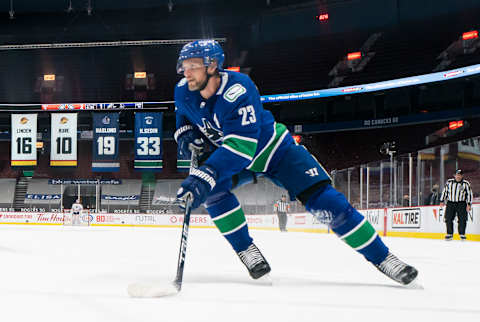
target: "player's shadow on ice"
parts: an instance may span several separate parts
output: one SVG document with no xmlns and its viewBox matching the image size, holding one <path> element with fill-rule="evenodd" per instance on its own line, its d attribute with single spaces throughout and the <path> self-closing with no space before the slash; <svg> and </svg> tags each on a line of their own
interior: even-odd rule
<svg viewBox="0 0 480 322">
<path fill-rule="evenodd" d="M 185 283 L 200 284 L 233 284 L 254 285 L 278 287 L 349 287 L 347 288 L 356 287 L 368 287 L 372 288 L 375 287 L 384 288 L 403 289 L 406 287 L 399 285 L 389 284 L 388 280 L 383 283 L 366 283 L 344 282 L 318 280 L 311 278 L 302 278 L 282 276 L 271 276 L 271 283 L 264 281 L 251 279 L 248 275 L 244 276 L 232 275 L 224 274 L 226 275 L 197 275 L 191 276 L 185 279 Z"/>
</svg>

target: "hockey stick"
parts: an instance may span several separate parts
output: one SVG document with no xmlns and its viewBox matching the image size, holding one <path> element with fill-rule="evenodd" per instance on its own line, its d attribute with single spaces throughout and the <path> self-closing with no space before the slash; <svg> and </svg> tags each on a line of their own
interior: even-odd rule
<svg viewBox="0 0 480 322">
<path fill-rule="evenodd" d="M 192 199 L 191 195 L 187 195 L 185 202 L 184 219 L 182 229 L 179 252 L 176 277 L 172 284 L 163 285 L 145 284 L 137 283 L 129 285 L 128 290 L 128 294 L 132 297 L 161 297 L 174 295 L 181 291 L 183 279 L 183 274 L 186 254 L 188 233 L 190 224 L 191 207 Z M 198 158 L 197 151 L 193 148 L 191 159 L 190 171 L 198 165 Z"/>
<path fill-rule="evenodd" d="M 183 224 L 179 251 L 179 255 L 177 265 L 177 272 L 176 277 L 174 281 L 174 284 L 178 292 L 180 292 L 182 285 L 183 279 L 183 275 L 185 260 L 187 244 L 188 233 L 190 224 L 191 206 L 191 196 L 189 195 L 186 200 L 185 207 L 185 212 Z"/>
</svg>

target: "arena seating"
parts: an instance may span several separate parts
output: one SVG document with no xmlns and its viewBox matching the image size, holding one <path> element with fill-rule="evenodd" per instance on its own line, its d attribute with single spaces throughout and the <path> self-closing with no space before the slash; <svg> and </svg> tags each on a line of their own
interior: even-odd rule
<svg viewBox="0 0 480 322">
<path fill-rule="evenodd" d="M 52 208 L 60 209 L 61 200 L 58 196 L 62 194 L 61 188 L 62 190 L 62 185 L 53 185 L 48 183 L 48 179 L 33 179 L 29 182 L 25 201 L 25 205 L 30 207 L 43 208 L 47 209 Z M 28 198 L 29 194 L 33 198 Z"/>
<path fill-rule="evenodd" d="M 282 194 L 286 194 L 285 190 L 281 189 L 280 187 L 276 186 L 267 179 L 259 177 L 256 184 L 251 184 L 239 187 L 233 191 L 242 205 L 245 213 L 273 213 L 273 205 L 276 200 L 279 200 Z M 182 180 L 157 180 L 154 195 L 152 201 L 152 209 L 156 209 L 163 205 L 170 204 L 175 201 L 176 193 Z"/>
<path fill-rule="evenodd" d="M 464 30 L 461 27 L 457 28 L 451 28 L 440 33 L 430 26 L 424 26 L 420 24 L 398 31 L 386 31 L 370 50 L 376 53 L 374 58 L 370 61 L 362 72 L 350 74 L 341 84 L 344 86 L 382 81 L 392 79 L 424 74 L 432 72 L 433 68 L 438 64 L 437 57 L 448 45 L 454 39 Z M 423 32 L 417 32 L 420 28 Z M 428 42 L 428 46 L 424 45 Z"/>
<path fill-rule="evenodd" d="M 127 179 L 122 181 L 122 183 L 118 185 L 102 185 L 101 190 L 101 208 L 104 209 L 114 208 L 115 209 L 134 209 L 139 207 L 139 204 L 141 192 L 141 180 Z"/>
<path fill-rule="evenodd" d="M 175 202 L 176 197 L 176 193 L 180 186 L 182 180 L 170 180 L 157 180 L 152 201 L 152 205 L 158 205 Z"/>
<path fill-rule="evenodd" d="M 269 43 L 250 49 L 246 65 L 252 69 L 250 75 L 257 84 L 262 94 L 285 93 L 326 88 L 331 79 L 327 75 L 337 62 L 343 59 L 349 51 L 358 51 L 367 38 L 375 32 L 382 32 L 382 35 L 370 49 L 375 55 L 362 71 L 348 74 L 339 86 L 349 86 L 417 75 L 430 73 L 439 62 L 437 57 L 451 42 L 457 39 L 466 30 L 464 25 L 449 25 L 447 29 L 437 22 L 415 23 L 405 28 L 394 30 L 376 30 L 369 33 L 342 34 Z M 447 69 L 480 63 L 480 56 L 476 53 L 459 56 Z"/>
<path fill-rule="evenodd" d="M 0 191 L 2 192 L 0 195 L 0 208 L 12 208 L 14 203 L 15 193 L 16 179 L 7 179 L 3 178 L 1 179 L 0 180 Z"/>
<path fill-rule="evenodd" d="M 357 35 L 335 35 L 300 39 L 264 44 L 256 48 L 251 48 L 246 65 L 252 68 L 250 75 L 259 88 L 262 94 L 284 93 L 325 88 L 329 81 L 328 73 L 332 68 L 349 50 L 359 48 L 368 37 L 368 33 L 361 33 Z"/>
</svg>

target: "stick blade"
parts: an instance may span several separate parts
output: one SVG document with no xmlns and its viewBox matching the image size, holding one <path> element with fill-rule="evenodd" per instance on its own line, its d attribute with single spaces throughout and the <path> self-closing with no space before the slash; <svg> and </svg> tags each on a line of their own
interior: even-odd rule
<svg viewBox="0 0 480 322">
<path fill-rule="evenodd" d="M 129 296 L 135 298 L 154 298 L 172 296 L 177 294 L 178 290 L 173 283 L 133 283 L 128 286 L 127 291 Z"/>
</svg>

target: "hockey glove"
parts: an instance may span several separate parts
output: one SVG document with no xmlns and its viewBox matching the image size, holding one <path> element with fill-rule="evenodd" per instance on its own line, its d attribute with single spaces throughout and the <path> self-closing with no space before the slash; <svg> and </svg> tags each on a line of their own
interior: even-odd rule
<svg viewBox="0 0 480 322">
<path fill-rule="evenodd" d="M 189 159 L 191 155 L 191 151 L 196 150 L 198 155 L 202 155 L 204 147 L 204 142 L 199 131 L 195 129 L 192 125 L 186 125 L 177 129 L 174 134 L 174 138 L 178 145 L 179 156 L 186 159 Z"/>
<path fill-rule="evenodd" d="M 208 195 L 216 185 L 217 174 L 215 170 L 207 165 L 204 165 L 198 168 L 194 168 L 190 170 L 190 174 L 182 183 L 180 188 L 177 193 L 177 200 L 185 201 L 188 195 L 190 195 L 192 199 L 192 209 L 196 209 L 202 204 L 204 203 Z"/>
</svg>

